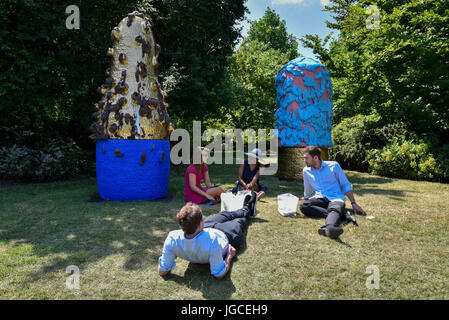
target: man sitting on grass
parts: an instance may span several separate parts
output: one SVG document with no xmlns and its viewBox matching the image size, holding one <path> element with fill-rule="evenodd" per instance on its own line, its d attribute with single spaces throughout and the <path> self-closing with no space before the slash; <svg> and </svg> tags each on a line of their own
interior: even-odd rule
<svg viewBox="0 0 449 320">
<path fill-rule="evenodd" d="M 326 219 L 326 225 L 320 228 L 317 232 L 321 235 L 336 239 L 344 232 L 341 226 L 341 222 L 346 220 L 345 213 L 345 194 L 350 200 L 354 211 L 365 215 L 364 210 L 355 202 L 352 185 L 349 182 L 345 174 L 339 164 L 334 161 L 325 161 L 321 160 L 321 149 L 314 146 L 308 146 L 304 152 L 304 159 L 306 166 L 303 170 L 304 190 L 304 196 L 301 200 L 306 200 L 301 204 L 300 209 L 303 214 L 309 217 Z"/>
<path fill-rule="evenodd" d="M 163 249 L 162 255 L 159 259 L 159 273 L 162 277 L 166 275 L 176 266 L 175 259 L 177 256 L 194 263 L 205 264 L 210 264 L 210 270 L 212 275 L 219 279 L 224 278 L 230 267 L 230 263 L 241 243 L 244 228 L 248 225 L 250 216 L 255 216 L 255 204 L 257 197 L 256 193 L 252 191 L 251 195 L 247 195 L 244 200 L 243 208 L 231 212 L 223 211 L 218 214 L 203 220 L 202 212 L 199 206 L 190 202 L 185 205 L 177 214 L 176 219 L 182 230 L 171 231 L 165 241 Z"/>
</svg>

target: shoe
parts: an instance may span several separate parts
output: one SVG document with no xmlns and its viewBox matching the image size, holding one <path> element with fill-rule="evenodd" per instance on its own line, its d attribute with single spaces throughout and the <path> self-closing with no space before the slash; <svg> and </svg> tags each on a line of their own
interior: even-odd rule
<svg viewBox="0 0 449 320">
<path fill-rule="evenodd" d="M 358 224 L 356 220 L 355 216 L 351 215 L 349 211 L 346 211 L 344 215 L 345 220 L 344 218 L 343 224 L 345 225 L 349 223 L 353 223 L 354 225 L 358 226 Z"/>
<path fill-rule="evenodd" d="M 264 191 L 260 191 L 258 192 L 257 193 L 257 200 L 258 200 L 265 196 L 265 192 Z"/>
<path fill-rule="evenodd" d="M 328 237 L 332 239 L 336 239 L 344 232 L 342 228 L 340 227 L 320 227 L 322 228 L 318 229 L 318 234 Z"/>
<path fill-rule="evenodd" d="M 326 227 L 320 227 L 322 228 L 318 229 L 318 234 L 322 236 L 329 236 L 327 235 L 327 231 Z"/>
<path fill-rule="evenodd" d="M 257 195 L 255 192 L 251 191 L 251 195 L 247 195 L 244 200 L 244 206 L 246 206 L 249 208 L 250 212 L 250 216 L 256 216 L 256 209 L 255 204 L 257 200 Z"/>
<path fill-rule="evenodd" d="M 251 200 L 252 197 L 249 193 L 244 199 L 243 206 L 249 205 L 248 204 Z"/>
</svg>

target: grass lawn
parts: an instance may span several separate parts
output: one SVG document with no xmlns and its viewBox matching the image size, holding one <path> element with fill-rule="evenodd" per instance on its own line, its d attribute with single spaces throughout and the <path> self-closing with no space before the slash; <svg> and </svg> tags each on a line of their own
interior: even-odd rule
<svg viewBox="0 0 449 320">
<path fill-rule="evenodd" d="M 340 242 L 319 236 L 317 232 L 323 221 L 304 218 L 301 213 L 295 218 L 284 218 L 277 211 L 277 194 L 289 192 L 301 197 L 303 190 L 302 183 L 280 181 L 274 176 L 262 177 L 262 183 L 270 188 L 269 194 L 258 203 L 258 214 L 249 226 L 244 243 L 233 262 L 230 273 L 221 282 L 210 276 L 208 265 L 194 265 L 178 258 L 176 268 L 164 279 L 157 274 L 157 263 L 167 232 L 177 228 L 175 216 L 183 204 L 184 167 L 176 167 L 171 170 L 170 192 L 172 199 L 168 202 L 143 201 L 139 202 L 87 202 L 96 192 L 96 179 L 90 178 L 43 184 L 0 184 L 1 197 L 0 210 L 0 298 L 5 299 L 449 299 L 449 236 L 449 214 L 447 204 L 449 197 L 449 184 L 443 184 L 384 178 L 356 172 L 347 171 L 348 178 L 353 185 L 357 201 L 374 220 L 358 217 L 359 227 L 346 226 Z M 237 175 L 237 165 L 220 166 L 210 165 L 212 183 L 230 188 Z M 80 268 L 80 290 L 66 289 L 66 267 L 74 264 Z M 380 275 L 379 289 L 366 288 L 367 266 L 377 265 Z M 202 206 L 204 215 L 209 216 L 219 211 L 220 205 Z"/>
</svg>

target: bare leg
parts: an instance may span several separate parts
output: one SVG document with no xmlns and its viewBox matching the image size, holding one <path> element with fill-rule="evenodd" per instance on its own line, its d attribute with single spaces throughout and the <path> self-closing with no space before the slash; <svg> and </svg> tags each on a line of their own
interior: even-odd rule
<svg viewBox="0 0 449 320">
<path fill-rule="evenodd" d="M 215 187 L 213 188 L 207 189 L 206 193 L 214 197 L 217 203 L 221 201 L 221 194 L 225 192 L 225 190 L 221 187 Z"/>
</svg>

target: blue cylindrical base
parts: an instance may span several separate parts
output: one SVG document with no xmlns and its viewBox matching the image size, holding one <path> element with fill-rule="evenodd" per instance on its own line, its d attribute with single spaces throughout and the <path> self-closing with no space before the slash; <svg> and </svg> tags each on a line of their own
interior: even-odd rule
<svg viewBox="0 0 449 320">
<path fill-rule="evenodd" d="M 115 200 L 126 201 L 143 200 L 163 198 L 167 196 L 169 184 L 170 158 L 170 144 L 169 140 L 138 140 L 110 139 L 108 140 L 99 140 L 96 144 L 96 171 L 98 191 L 101 198 L 107 200 Z"/>
</svg>

